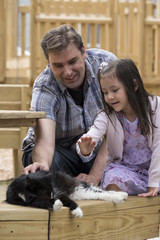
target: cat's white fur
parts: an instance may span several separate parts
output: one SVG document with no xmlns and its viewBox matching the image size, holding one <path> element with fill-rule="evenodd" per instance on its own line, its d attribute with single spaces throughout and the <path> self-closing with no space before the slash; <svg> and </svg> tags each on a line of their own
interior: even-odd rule
<svg viewBox="0 0 160 240">
<path fill-rule="evenodd" d="M 128 194 L 125 192 L 118 191 L 120 192 L 114 191 L 105 191 L 98 187 L 91 185 L 87 188 L 86 189 L 82 186 L 84 185 L 78 185 L 80 186 L 76 187 L 74 192 L 70 197 L 74 200 L 102 200 L 116 203 L 117 204 L 122 202 L 128 198 Z"/>
<path fill-rule="evenodd" d="M 61 210 L 62 206 L 63 206 L 62 202 L 58 199 L 54 202 L 53 209 L 54 211 L 58 211 Z"/>
<path fill-rule="evenodd" d="M 128 198 L 128 194 L 125 192 L 107 191 L 105 191 L 98 187 L 92 185 L 85 189 L 83 185 L 80 185 L 76 187 L 74 193 L 70 195 L 70 198 L 74 200 L 100 200 L 112 202 L 116 204 L 120 203 L 127 199 Z M 76 217 L 81 217 L 83 216 L 83 212 L 81 208 L 79 207 L 78 207 L 70 212 Z M 60 210 L 63 204 L 62 203 L 60 200 L 56 200 L 53 207 L 53 210 L 56 211 Z"/>
<path fill-rule="evenodd" d="M 18 195 L 25 203 L 26 201 L 26 199 L 24 194 L 20 193 L 18 193 Z"/>
<path fill-rule="evenodd" d="M 83 216 L 83 212 L 81 208 L 79 207 L 78 207 L 70 212 L 76 217 L 82 217 Z"/>
</svg>

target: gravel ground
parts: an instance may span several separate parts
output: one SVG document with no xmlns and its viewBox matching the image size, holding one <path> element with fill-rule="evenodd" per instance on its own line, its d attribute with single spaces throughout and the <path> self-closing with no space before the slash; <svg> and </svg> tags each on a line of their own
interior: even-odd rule
<svg viewBox="0 0 160 240">
<path fill-rule="evenodd" d="M 12 149 L 0 149 L 0 181 L 3 181 L 13 178 L 13 169 L 12 154 Z"/>
<path fill-rule="evenodd" d="M 13 177 L 13 170 L 12 153 L 12 149 L 0 149 L 0 202 L 4 201 L 5 199 L 6 194 L 6 190 L 7 186 Z"/>
</svg>

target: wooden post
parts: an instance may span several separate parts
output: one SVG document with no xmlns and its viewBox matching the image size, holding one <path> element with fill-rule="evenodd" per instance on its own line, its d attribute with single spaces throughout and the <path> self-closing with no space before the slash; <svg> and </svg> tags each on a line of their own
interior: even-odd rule
<svg viewBox="0 0 160 240">
<path fill-rule="evenodd" d="M 160 18 L 160 0 L 157 0 L 157 18 Z"/>
<path fill-rule="evenodd" d="M 137 61 L 138 63 L 138 67 L 140 71 L 141 75 L 143 75 L 144 71 L 144 45 L 145 35 L 144 37 L 145 33 L 145 19 L 146 5 L 145 0 L 141 0 L 140 2 L 139 0 L 138 17 L 138 21 L 137 36 L 139 37 L 138 42 L 138 47 L 137 45 L 138 51 Z"/>
<path fill-rule="evenodd" d="M 17 16 L 18 0 L 6 0 L 6 46 L 7 44 L 6 53 L 6 58 L 8 59 L 15 58 L 17 55 L 17 39 L 18 31 L 17 20 Z"/>
<path fill-rule="evenodd" d="M 110 40 L 110 43 L 111 45 L 109 50 L 115 54 L 116 55 L 118 54 L 118 50 L 117 46 L 118 40 L 117 32 L 118 16 L 118 6 L 119 8 L 118 0 L 110 0 L 109 5 L 110 3 L 109 15 L 112 19 L 111 32 L 110 30 L 111 36 L 109 36 Z"/>
<path fill-rule="evenodd" d="M 36 64 L 37 58 L 36 60 L 37 54 L 37 44 L 39 45 L 41 44 L 37 42 L 37 37 L 36 22 L 37 8 L 38 4 L 37 0 L 31 1 L 31 5 L 30 20 L 30 30 L 31 34 L 30 35 L 30 60 L 31 76 L 31 80 L 30 85 L 33 85 L 35 79 L 36 71 Z"/>
<path fill-rule="evenodd" d="M 0 7 L 1 5 L 0 10 L 0 54 L 1 58 L 0 63 L 0 82 L 4 82 L 5 75 L 6 61 L 6 51 L 5 53 L 6 46 L 5 44 L 6 40 L 5 42 L 6 36 L 5 38 L 6 20 L 5 16 L 6 12 L 6 3 L 5 5 L 6 1 L 4 0 L 0 0 Z"/>
</svg>

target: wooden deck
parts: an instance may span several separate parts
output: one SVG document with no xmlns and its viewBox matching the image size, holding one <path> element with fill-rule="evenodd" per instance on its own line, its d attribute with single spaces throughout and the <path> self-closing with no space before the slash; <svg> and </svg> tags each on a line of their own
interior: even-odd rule
<svg viewBox="0 0 160 240">
<path fill-rule="evenodd" d="M 49 212 L 48 210 L 38 209 L 27 207 L 16 206 L 5 203 L 0 203 L 0 239 L 3 240 L 47 240 L 107 240 L 105 239 L 114 240 L 139 240 L 157 237 L 159 236 L 160 212 L 160 196 L 152 198 L 129 197 L 128 200 L 121 204 L 116 205 L 112 203 L 101 201 L 93 201 L 89 200 L 85 201 L 77 201 L 83 210 L 84 216 L 81 218 L 76 218 L 69 212 L 68 208 L 63 207 L 61 211 L 57 212 Z"/>
</svg>

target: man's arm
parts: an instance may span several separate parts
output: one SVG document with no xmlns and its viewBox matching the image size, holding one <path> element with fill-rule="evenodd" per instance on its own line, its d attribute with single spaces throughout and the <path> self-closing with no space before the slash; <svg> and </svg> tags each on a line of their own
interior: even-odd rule
<svg viewBox="0 0 160 240">
<path fill-rule="evenodd" d="M 89 183 L 91 183 L 95 185 L 98 185 L 100 181 L 104 170 L 106 165 L 106 160 L 108 152 L 107 148 L 107 144 L 105 138 L 104 138 L 103 142 L 97 155 L 93 165 L 88 175 L 86 174 L 81 173 L 76 177 L 78 180 L 85 181 Z"/>
<path fill-rule="evenodd" d="M 35 145 L 33 150 L 32 155 L 33 164 L 30 165 L 24 168 L 24 173 L 27 174 L 30 172 L 34 172 L 38 169 L 43 170 L 49 170 L 50 166 L 51 166 L 52 160 L 54 154 L 55 144 L 55 129 L 56 125 L 55 121 L 54 121 L 50 119 L 39 119 L 35 128 Z"/>
</svg>

